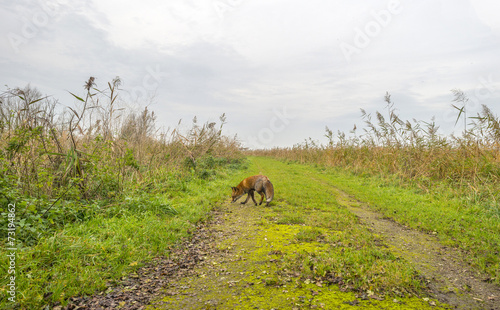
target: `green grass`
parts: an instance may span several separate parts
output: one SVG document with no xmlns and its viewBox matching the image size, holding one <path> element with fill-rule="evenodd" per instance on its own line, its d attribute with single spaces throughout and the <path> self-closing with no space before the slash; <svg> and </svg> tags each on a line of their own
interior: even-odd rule
<svg viewBox="0 0 500 310">
<path fill-rule="evenodd" d="M 341 170 L 327 171 L 322 178 L 331 184 L 353 195 L 358 199 L 368 203 L 383 214 L 407 226 L 437 235 L 441 243 L 461 249 L 466 253 L 470 263 L 476 268 L 489 274 L 492 282 L 500 283 L 500 216 L 498 209 L 490 208 L 484 205 L 471 203 L 470 201 L 454 196 L 451 188 L 443 186 L 428 193 L 423 193 L 420 189 L 411 187 L 403 188 L 397 184 L 375 177 L 360 177 Z"/>
<path fill-rule="evenodd" d="M 293 214 L 288 213 L 281 215 L 279 219 L 275 222 L 278 224 L 304 224 L 305 222 L 301 215 L 297 214 Z"/>
<path fill-rule="evenodd" d="M 78 222 L 67 225 L 62 229 L 40 239 L 36 245 L 18 250 L 16 264 L 16 276 L 17 306 L 27 309 L 36 309 L 49 304 L 66 303 L 69 296 L 90 295 L 118 283 L 121 277 L 126 276 L 155 257 L 169 255 L 169 248 L 188 236 L 198 222 L 206 219 L 211 209 L 222 200 L 229 199 L 228 178 L 238 170 L 232 169 L 221 169 L 213 176 L 207 179 L 197 177 L 189 178 L 175 186 L 170 186 L 168 190 L 158 194 L 134 194 L 118 204 L 104 207 L 101 213 L 84 222 Z M 0 253 L 0 268 L 6 282 L 8 262 L 6 248 L 1 248 Z M 0 308 L 15 305 L 3 298 L 0 302 Z M 2 295 L 6 295 L 7 287 L 2 285 Z M 160 183 L 158 191 L 162 192 Z"/>
<path fill-rule="evenodd" d="M 247 176 L 260 173 L 267 175 L 275 186 L 275 199 L 269 207 L 254 207 L 263 214 L 259 224 L 270 234 L 286 231 L 294 237 L 286 245 L 294 251 L 285 254 L 285 247 L 278 242 L 282 237 L 269 235 L 270 239 L 276 240 L 277 271 L 265 285 L 278 288 L 284 280 L 298 275 L 301 283 L 337 284 L 341 290 L 350 290 L 383 296 L 421 296 L 426 285 L 411 264 L 396 256 L 387 248 L 380 246 L 380 241 L 342 204 L 335 187 L 350 193 L 396 221 L 414 228 L 436 233 L 443 243 L 464 249 L 472 263 L 479 269 L 489 272 L 493 281 L 498 282 L 500 220 L 492 210 L 476 205 L 464 205 L 463 201 L 448 194 L 445 187 L 427 194 L 416 188 L 403 188 L 394 183 L 374 177 L 354 175 L 341 170 L 281 162 L 270 158 L 250 157 L 247 169 L 242 170 L 232 169 L 222 170 L 207 178 L 203 176 L 187 178 L 163 190 L 161 183 L 155 185 L 150 195 L 132 195 L 125 203 L 106 207 L 102 214 L 82 222 L 75 222 L 52 234 L 43 237 L 36 245 L 19 250 L 16 263 L 17 299 L 21 308 L 36 309 L 48 304 L 65 303 L 70 296 L 89 295 L 120 282 L 120 278 L 128 275 L 155 257 L 169 254 L 167 249 L 189 235 L 198 222 L 205 219 L 215 204 L 229 200 L 230 188 Z M 5 248 L 1 248 L 0 265 L 2 274 L 7 275 L 8 262 Z M 0 308 L 12 305 L 2 298 Z M 2 286 L 2 294 L 6 293 L 6 286 Z"/>
<path fill-rule="evenodd" d="M 349 211 L 335 188 L 322 179 L 322 172 L 305 165 L 288 164 L 268 158 L 250 157 L 248 169 L 232 176 L 230 181 L 233 186 L 246 177 L 260 173 L 268 176 L 273 183 L 276 197 L 269 206 L 230 204 L 221 206 L 225 220 L 215 228 L 226 237 L 215 239 L 216 247 L 227 252 L 221 256 L 209 257 L 206 264 L 199 266 L 192 275 L 177 280 L 167 288 L 167 294 L 151 304 L 147 309 L 174 309 L 214 307 L 218 309 L 252 309 L 291 308 L 346 309 L 355 304 L 361 308 L 394 309 L 441 309 L 447 306 L 429 300 L 425 282 L 410 263 L 392 253 L 356 216 Z M 180 294 L 169 294 L 185 286 Z"/>
<path fill-rule="evenodd" d="M 284 275 L 300 274 L 302 278 L 327 283 L 338 281 L 342 289 L 365 292 L 370 291 L 382 295 L 420 295 L 425 285 L 411 264 L 393 255 L 387 248 L 379 246 L 377 238 L 344 206 L 337 201 L 337 191 L 322 178 L 326 175 L 310 166 L 282 162 L 269 158 L 249 158 L 254 167 L 253 169 L 268 176 L 274 184 L 276 198 L 269 209 L 264 209 L 264 217 L 269 223 L 263 222 L 263 225 L 292 225 L 298 227 L 295 239 L 297 246 L 297 253 L 285 255 L 281 269 Z"/>
<path fill-rule="evenodd" d="M 409 186 L 403 188 L 397 180 L 393 181 L 370 175 L 356 175 L 342 169 L 319 167 L 315 165 L 302 165 L 290 163 L 279 163 L 284 167 L 288 167 L 304 178 L 314 178 L 322 183 L 336 187 L 367 203 L 382 214 L 412 228 L 435 234 L 444 245 L 459 248 L 464 251 L 469 262 L 476 268 L 489 274 L 491 282 L 500 283 L 500 215 L 498 207 L 493 207 L 485 204 L 473 203 L 469 200 L 455 195 L 453 189 L 448 185 L 437 183 L 433 189 L 425 193 L 421 188 Z M 343 223 L 327 214 L 331 221 L 326 225 L 340 226 L 342 230 Z M 324 198 L 315 194 L 296 194 L 296 196 L 317 197 L 308 201 L 317 201 Z M 276 162 L 271 159 L 263 159 L 272 162 Z M 308 202 L 309 208 L 314 205 Z"/>
<path fill-rule="evenodd" d="M 325 236 L 323 231 L 320 229 L 316 227 L 311 228 L 307 227 L 308 228 L 303 228 L 297 233 L 295 237 L 297 241 L 302 242 L 307 242 L 320 241 L 324 240 Z"/>
</svg>

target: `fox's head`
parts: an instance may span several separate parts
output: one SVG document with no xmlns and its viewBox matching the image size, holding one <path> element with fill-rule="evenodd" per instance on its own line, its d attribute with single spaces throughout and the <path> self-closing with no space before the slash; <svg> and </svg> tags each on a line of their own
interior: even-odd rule
<svg viewBox="0 0 500 310">
<path fill-rule="evenodd" d="M 244 194 L 243 190 L 239 189 L 236 187 L 232 187 L 232 203 L 236 202 L 239 198 L 241 198 Z"/>
</svg>

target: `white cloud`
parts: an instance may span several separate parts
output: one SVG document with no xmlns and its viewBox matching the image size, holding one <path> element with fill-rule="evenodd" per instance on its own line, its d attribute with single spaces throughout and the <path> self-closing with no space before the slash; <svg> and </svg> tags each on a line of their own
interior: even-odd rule
<svg viewBox="0 0 500 310">
<path fill-rule="evenodd" d="M 499 16 L 500 8 L 500 2 L 493 0 L 471 0 L 470 2 L 480 20 L 499 36 L 500 34 L 500 20 Z"/>
<path fill-rule="evenodd" d="M 118 1 L 94 1 L 88 6 L 83 14 L 89 18 L 94 26 L 107 32 L 109 40 L 116 45 L 127 49 L 158 48 L 169 51 L 205 40 L 211 41 L 216 36 L 217 26 L 220 20 L 213 5 L 213 1 L 201 1 L 197 2 L 177 0 L 167 2 L 158 0 L 132 1 Z"/>
<path fill-rule="evenodd" d="M 383 109 L 385 91 L 391 92 L 401 113 L 427 120 L 433 115 L 447 121 L 442 115 L 450 105 L 451 88 L 460 88 L 474 94 L 481 78 L 491 77 L 488 85 L 489 95 L 480 97 L 481 102 L 494 103 L 500 99 L 500 78 L 494 69 L 500 66 L 499 4 L 491 0 L 420 0 L 364 0 L 346 1 L 318 0 L 306 1 L 224 0 L 118 1 L 114 0 L 88 1 L 53 0 L 46 2 L 25 0 L 0 4 L 0 79 L 12 87 L 31 82 L 42 90 L 58 97 L 67 95 L 66 90 L 77 92 L 89 76 L 96 76 L 98 84 L 105 87 L 106 82 L 118 75 L 129 93 L 142 95 L 139 101 L 145 101 L 155 92 L 157 103 L 153 105 L 160 121 L 174 126 L 179 118 L 191 120 L 194 115 L 213 119 L 224 112 L 228 113 L 228 129 L 242 137 L 249 137 L 268 127 L 274 116 L 273 111 L 286 107 L 295 117 L 284 131 L 276 133 L 269 145 L 290 145 L 310 136 L 321 139 L 326 124 L 332 129 L 349 130 L 355 122 L 360 124 L 359 107 L 371 110 Z M 57 9 L 15 52 L 8 40 L 8 33 L 21 33 L 40 11 L 44 2 Z M 352 45 L 357 51 L 347 59 L 341 47 L 342 42 Z M 159 79 L 153 81 L 149 75 L 152 68 L 159 71 Z M 500 112 L 499 105 L 491 108 Z"/>
</svg>

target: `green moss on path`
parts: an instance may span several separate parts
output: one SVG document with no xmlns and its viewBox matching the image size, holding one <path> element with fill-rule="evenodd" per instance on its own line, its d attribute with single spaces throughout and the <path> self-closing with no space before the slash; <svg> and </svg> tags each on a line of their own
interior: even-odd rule
<svg viewBox="0 0 500 310">
<path fill-rule="evenodd" d="M 267 175 L 275 186 L 275 198 L 270 207 L 224 203 L 218 210 L 219 217 L 212 228 L 212 246 L 218 250 L 216 254 L 207 255 L 195 269 L 188 271 L 179 278 L 172 279 L 166 288 L 162 297 L 154 301 L 147 309 L 365 309 L 437 309 L 448 308 L 427 296 L 427 286 L 411 264 L 391 252 L 380 237 L 370 231 L 345 205 L 338 202 L 338 191 L 313 178 L 307 173 L 308 167 L 295 165 L 291 166 L 268 159 L 251 159 L 250 168 L 232 177 L 231 182 L 236 184 L 246 176 L 261 173 Z"/>
<path fill-rule="evenodd" d="M 192 274 L 170 284 L 163 297 L 154 304 L 154 309 L 290 309 L 295 308 L 340 309 L 348 309 L 355 306 L 376 309 L 422 309 L 431 308 L 429 301 L 421 298 L 409 297 L 404 298 L 389 296 L 383 299 L 375 294 L 368 296 L 368 292 L 342 292 L 338 284 L 331 284 L 324 279 L 311 277 L 290 265 L 288 261 L 292 261 L 304 254 L 315 254 L 326 253 L 331 244 L 321 241 L 298 242 L 297 235 L 310 227 L 301 225 L 282 225 L 271 222 L 264 218 L 269 210 L 252 206 L 223 205 L 224 221 L 215 227 L 219 237 L 214 246 L 220 250 L 217 256 L 207 258 Z M 325 235 L 336 234 L 335 231 L 324 230 Z"/>
</svg>

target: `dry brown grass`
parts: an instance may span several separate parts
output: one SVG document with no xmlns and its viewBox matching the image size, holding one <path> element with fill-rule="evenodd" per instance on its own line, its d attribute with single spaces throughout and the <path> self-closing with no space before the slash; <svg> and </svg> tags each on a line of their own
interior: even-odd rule
<svg viewBox="0 0 500 310">
<path fill-rule="evenodd" d="M 486 200 L 496 203 L 500 198 L 500 119 L 485 105 L 479 114 L 468 118 L 469 126 L 461 136 L 444 136 L 438 134 L 438 126 L 433 122 L 400 120 L 388 93 L 385 98 L 387 105 L 387 117 L 378 111 L 375 116 L 377 121 L 372 121 L 372 115 L 362 111 L 362 116 L 366 126 L 359 136 L 355 127 L 349 136 L 340 131 L 336 137 L 327 126 L 325 135 L 329 140 L 328 145 L 319 145 L 312 140 L 287 148 L 276 148 L 269 150 L 259 150 L 250 152 L 251 154 L 270 156 L 282 159 L 343 168 L 355 173 L 388 176 L 399 179 L 403 183 L 415 183 L 421 188 L 429 192 L 439 181 L 452 185 L 459 195 L 466 195 L 477 203 Z M 460 112 L 456 121 L 463 116 Z"/>
<path fill-rule="evenodd" d="M 85 84 L 85 96 L 78 96 L 72 93 L 76 101 L 75 105 L 62 107 L 56 99 L 42 96 L 40 92 L 29 86 L 23 88 L 9 89 L 0 96 L 0 170 L 9 177 L 10 183 L 19 188 L 25 196 L 55 198 L 64 195 L 73 195 L 77 198 L 104 198 L 115 195 L 130 186 L 136 187 L 160 178 L 164 178 L 173 173 L 188 173 L 193 169 L 197 169 L 197 161 L 207 156 L 229 160 L 236 160 L 242 157 L 237 140 L 223 135 L 222 130 L 225 120 L 225 115 L 220 116 L 220 124 L 210 123 L 199 125 L 197 121 L 193 121 L 192 129 L 185 133 L 176 128 L 165 130 L 157 128 L 156 115 L 145 106 L 140 112 L 124 108 L 119 96 L 120 79 L 116 78 L 102 90 L 97 88 L 92 76 Z"/>
</svg>

